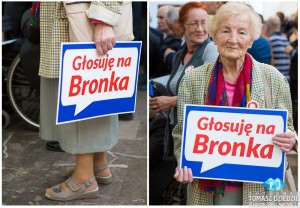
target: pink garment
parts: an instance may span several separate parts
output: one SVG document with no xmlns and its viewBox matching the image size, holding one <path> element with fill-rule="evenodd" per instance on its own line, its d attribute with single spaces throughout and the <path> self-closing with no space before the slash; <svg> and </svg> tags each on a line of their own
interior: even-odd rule
<svg viewBox="0 0 300 208">
<path fill-rule="evenodd" d="M 228 105 L 231 106 L 232 106 L 233 99 L 235 90 L 235 86 L 237 85 L 229 83 L 225 81 L 226 95 L 227 93 Z M 234 191 L 240 189 L 241 187 L 230 186 L 226 186 L 225 189 L 227 191 Z"/>
<path fill-rule="evenodd" d="M 106 23 L 100 20 L 93 19 L 91 20 L 92 24 L 106 24 Z"/>
<path fill-rule="evenodd" d="M 228 105 L 231 106 L 232 106 L 233 100 L 235 90 L 235 86 L 237 85 L 229 83 L 225 81 L 226 95 L 227 93 Z"/>
<path fill-rule="evenodd" d="M 225 190 L 226 191 L 234 191 L 239 189 L 243 187 L 231 186 L 226 185 Z"/>
</svg>

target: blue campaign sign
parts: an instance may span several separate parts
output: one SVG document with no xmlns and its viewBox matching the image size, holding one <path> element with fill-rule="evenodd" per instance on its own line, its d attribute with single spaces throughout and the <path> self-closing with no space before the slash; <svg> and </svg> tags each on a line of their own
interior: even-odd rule
<svg viewBox="0 0 300 208">
<path fill-rule="evenodd" d="M 113 49 L 103 56 L 99 56 L 96 51 L 95 43 L 62 43 L 61 52 L 60 70 L 58 99 L 57 116 L 57 124 L 67 123 L 82 120 L 98 117 L 135 111 L 136 95 L 137 81 L 140 58 L 141 45 L 141 41 L 131 41 L 127 42 L 117 42 Z"/>
<path fill-rule="evenodd" d="M 278 178 L 284 181 L 285 159 L 285 155 L 280 148 L 272 144 L 272 137 L 278 133 L 286 132 L 287 110 L 277 110 L 245 108 L 225 107 L 208 106 L 186 105 L 185 110 L 183 127 L 181 159 L 181 167 L 187 166 L 192 169 L 194 178 L 213 179 L 233 181 L 238 181 L 262 183 L 266 181 L 270 178 Z"/>
</svg>

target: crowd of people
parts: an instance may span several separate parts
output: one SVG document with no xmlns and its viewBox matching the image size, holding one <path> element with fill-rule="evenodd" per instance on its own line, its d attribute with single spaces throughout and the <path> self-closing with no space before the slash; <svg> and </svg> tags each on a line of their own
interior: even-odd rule
<svg viewBox="0 0 300 208">
<path fill-rule="evenodd" d="M 264 193 L 264 188 L 259 184 L 199 179 L 194 179 L 192 171 L 189 167 L 179 168 L 181 152 L 184 104 L 245 107 L 252 98 L 264 97 L 264 81 L 260 78 L 266 75 L 271 94 L 269 99 L 257 100 L 260 108 L 283 109 L 288 110 L 288 123 L 287 132 L 275 135 L 271 140 L 286 153 L 297 149 L 297 115 L 298 61 L 298 42 L 297 38 L 298 18 L 297 11 L 288 22 L 282 12 L 278 12 L 264 20 L 262 14 L 257 14 L 251 6 L 243 3 L 229 2 L 188 2 L 180 6 L 165 5 L 160 7 L 157 12 L 158 28 L 150 28 L 149 37 L 149 78 L 155 80 L 159 77 L 169 75 L 164 91 L 149 98 L 150 119 L 149 140 L 149 165 L 149 187 L 150 205 L 164 204 L 168 203 L 196 205 L 246 205 L 250 203 L 247 197 L 253 191 Z M 177 196 L 170 200 L 166 200 L 168 189 L 171 185 Z M 270 99 L 270 104 L 265 100 Z"/>
</svg>

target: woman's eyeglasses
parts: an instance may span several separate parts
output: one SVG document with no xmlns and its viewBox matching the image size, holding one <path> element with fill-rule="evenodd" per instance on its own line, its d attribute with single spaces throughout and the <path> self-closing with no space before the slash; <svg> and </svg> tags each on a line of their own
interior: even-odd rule
<svg viewBox="0 0 300 208">
<path fill-rule="evenodd" d="M 185 24 L 188 28 L 192 30 L 197 30 L 195 29 L 199 27 L 200 24 L 202 28 L 205 28 L 205 21 L 200 21 L 202 22 L 195 22 L 187 24 Z"/>
</svg>

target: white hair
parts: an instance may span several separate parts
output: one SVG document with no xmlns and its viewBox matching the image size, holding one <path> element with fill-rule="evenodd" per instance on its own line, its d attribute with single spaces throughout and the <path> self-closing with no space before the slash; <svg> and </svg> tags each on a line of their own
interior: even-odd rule
<svg viewBox="0 0 300 208">
<path fill-rule="evenodd" d="M 229 17 L 235 16 L 243 14 L 247 14 L 249 16 L 250 24 L 250 33 L 252 41 L 258 39 L 261 33 L 262 27 L 263 26 L 261 20 L 260 16 L 249 6 L 243 3 L 232 2 L 228 2 L 220 7 L 214 16 L 209 18 L 206 22 L 206 25 L 209 35 L 214 39 L 217 33 L 220 26 L 223 22 L 228 20 Z"/>
</svg>

